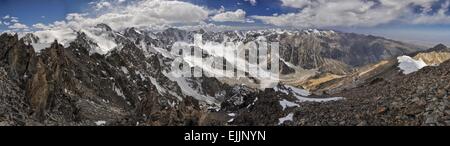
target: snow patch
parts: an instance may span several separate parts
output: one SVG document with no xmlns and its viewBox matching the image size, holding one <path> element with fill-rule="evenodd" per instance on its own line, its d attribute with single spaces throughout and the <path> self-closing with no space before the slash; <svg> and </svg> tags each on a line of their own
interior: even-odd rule
<svg viewBox="0 0 450 146">
<path fill-rule="evenodd" d="M 233 117 L 237 115 L 234 113 L 230 113 L 227 115 Z"/>
<path fill-rule="evenodd" d="M 416 60 L 408 56 L 401 56 L 397 58 L 399 63 L 399 65 L 398 67 L 402 70 L 403 74 L 409 74 L 417 71 L 428 65 L 421 59 L 420 60 Z"/>
<path fill-rule="evenodd" d="M 121 97 L 125 100 L 126 100 L 126 98 L 121 89 L 120 88 L 115 86 L 115 84 L 113 84 L 113 90 L 115 91 L 117 95 Z"/>
<path fill-rule="evenodd" d="M 306 90 L 300 89 L 287 85 L 284 85 L 280 87 L 275 87 L 274 90 L 277 91 L 281 92 L 287 95 L 293 94 L 292 95 L 298 100 L 295 102 L 326 102 L 333 101 L 341 100 L 345 99 L 342 97 L 338 97 L 320 98 L 309 98 L 308 96 L 312 95 L 311 94 L 310 92 Z"/>
<path fill-rule="evenodd" d="M 287 121 L 293 121 L 293 118 L 294 114 L 293 113 L 289 113 L 286 117 L 279 118 L 279 122 L 278 125 L 280 125 Z"/>
<path fill-rule="evenodd" d="M 129 72 L 126 67 L 122 66 L 121 69 L 123 73 L 128 74 Z"/>
<path fill-rule="evenodd" d="M 280 101 L 279 102 L 282 107 L 283 112 L 286 108 L 295 107 L 301 107 L 299 105 L 293 102 L 288 101 L 285 99 L 284 99 Z"/>
<path fill-rule="evenodd" d="M 97 121 L 94 123 L 98 126 L 102 126 L 106 125 L 106 121 Z"/>
<path fill-rule="evenodd" d="M 220 105 L 218 101 L 213 97 L 205 95 L 200 94 L 198 90 L 191 87 L 190 83 L 185 79 L 187 78 L 180 77 L 176 77 L 179 76 L 174 74 L 175 72 L 168 73 L 164 71 L 163 70 L 162 74 L 168 78 L 168 79 L 177 83 L 181 90 L 184 95 L 191 96 L 200 101 L 203 101 L 209 104 L 212 104 L 216 106 L 216 107 L 220 107 Z"/>
<path fill-rule="evenodd" d="M 109 35 L 108 33 L 104 33 L 98 30 L 90 31 L 85 30 L 81 32 L 83 32 L 87 35 L 86 36 L 90 38 L 94 42 L 98 45 L 97 46 L 93 46 L 91 52 L 92 53 L 97 53 L 101 55 L 105 55 L 118 46 L 113 40 L 114 40 L 113 38 L 109 37 Z"/>
</svg>

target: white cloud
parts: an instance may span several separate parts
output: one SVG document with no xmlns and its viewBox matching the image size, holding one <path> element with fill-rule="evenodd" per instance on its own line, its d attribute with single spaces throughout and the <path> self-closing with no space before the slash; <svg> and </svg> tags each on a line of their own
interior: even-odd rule
<svg viewBox="0 0 450 146">
<path fill-rule="evenodd" d="M 116 2 L 113 7 L 109 10 L 96 16 L 89 16 L 86 14 L 72 14 L 69 16 L 67 18 L 68 23 L 72 25 L 87 26 L 95 26 L 96 24 L 103 23 L 107 24 L 114 29 L 123 29 L 129 27 L 155 27 L 163 25 L 180 24 L 190 24 L 202 22 L 208 18 L 209 12 L 206 8 L 201 7 L 187 2 L 178 1 L 160 0 L 140 0 L 142 1 L 137 1 L 129 5 L 119 5 L 118 6 Z"/>
<path fill-rule="evenodd" d="M 306 0 L 281 0 L 282 2 L 282 6 L 285 6 L 295 8 L 302 8 L 306 6 L 311 5 L 314 3 L 318 3 L 316 1 Z"/>
<path fill-rule="evenodd" d="M 257 1 L 255 0 L 243 0 L 246 1 L 250 2 L 251 5 L 255 6 L 257 3 Z"/>
<path fill-rule="evenodd" d="M 239 9 L 233 12 L 233 11 L 224 12 L 217 14 L 211 18 L 213 21 L 222 22 L 245 22 L 246 14 L 246 12 L 241 9 Z"/>
<path fill-rule="evenodd" d="M 19 23 L 15 23 L 12 25 L 8 26 L 8 28 L 13 29 L 28 29 L 28 26 L 24 24 Z"/>
<path fill-rule="evenodd" d="M 18 19 L 13 19 L 9 22 L 16 23 L 20 22 L 19 21 Z"/>
<path fill-rule="evenodd" d="M 450 17 L 445 13 L 449 12 L 450 6 L 450 1 L 446 1 L 446 2 L 442 4 L 440 9 L 433 15 L 428 15 L 424 13 L 420 14 L 412 20 L 412 23 L 415 24 L 450 24 Z"/>
<path fill-rule="evenodd" d="M 113 5 L 109 2 L 105 1 L 103 1 L 96 3 L 95 7 L 97 9 L 95 10 L 100 10 L 105 8 L 109 8 Z"/>
<path fill-rule="evenodd" d="M 2 18 L 4 19 L 9 19 L 10 17 L 10 15 L 7 15 Z"/>
<path fill-rule="evenodd" d="M 47 29 L 50 29 L 50 27 L 42 23 L 38 23 L 33 25 L 32 24 L 33 28 L 40 29 L 45 29 L 43 30 Z"/>
<path fill-rule="evenodd" d="M 440 0 L 379 0 L 375 1 L 361 0 L 282 0 L 282 5 L 288 7 L 297 8 L 299 12 L 295 13 L 282 14 L 275 16 L 253 16 L 253 18 L 258 19 L 268 24 L 272 24 L 278 26 L 284 26 L 299 27 L 303 28 L 308 27 L 327 27 L 342 26 L 346 27 L 351 26 L 363 26 L 367 27 L 399 21 L 407 23 L 420 23 L 419 19 L 415 22 L 413 20 L 419 15 L 413 11 L 413 7 L 420 7 L 424 13 L 421 17 L 426 17 L 427 19 L 431 19 L 435 22 L 447 21 L 449 16 L 437 14 L 431 15 L 425 13 L 430 11 L 432 4 Z"/>
<path fill-rule="evenodd" d="M 72 29 L 66 27 L 66 28 L 61 27 L 57 29 L 42 30 L 34 32 L 35 35 L 39 37 L 39 41 L 38 44 L 40 44 L 33 47 L 38 51 L 50 46 L 50 44 L 54 42 L 55 40 L 59 40 L 57 41 L 65 46 L 66 46 L 73 40 L 76 38 L 76 35 Z"/>
<path fill-rule="evenodd" d="M 114 30 L 119 31 L 130 27 L 159 29 L 164 29 L 169 26 L 188 25 L 195 25 L 204 24 L 211 12 L 207 9 L 187 2 L 170 0 L 147 0 L 133 1 L 128 3 L 123 0 L 102 0 L 97 3 L 90 3 L 94 12 L 92 13 L 72 13 L 67 15 L 65 20 L 52 23 L 47 25 L 39 23 L 33 25 L 35 35 L 41 38 L 39 44 L 49 45 L 55 40 L 64 45 L 67 45 L 76 38 L 76 32 L 84 32 L 90 38 L 97 41 L 99 44 L 100 50 L 108 50 L 114 48 L 113 43 L 105 43 L 105 38 L 109 35 L 98 33 L 94 27 L 98 24 L 104 23 L 108 25 Z"/>
</svg>

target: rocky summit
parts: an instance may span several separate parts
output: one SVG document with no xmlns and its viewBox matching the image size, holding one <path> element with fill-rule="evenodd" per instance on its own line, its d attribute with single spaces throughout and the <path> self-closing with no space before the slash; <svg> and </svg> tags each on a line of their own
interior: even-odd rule
<svg viewBox="0 0 450 146">
<path fill-rule="evenodd" d="M 446 46 L 439 45 L 432 49 L 426 50 L 418 46 L 374 36 L 340 32 L 328 30 L 275 30 L 214 32 L 205 30 L 191 31 L 172 28 L 161 31 L 152 31 L 129 28 L 119 32 L 115 31 L 105 24 L 100 24 L 91 30 L 73 31 L 74 37 L 71 41 L 49 43 L 43 42 L 39 35 L 31 33 L 22 35 L 4 33 L 0 37 L 0 126 L 61 125 L 119 125 L 142 126 L 193 125 L 213 125 L 217 126 L 236 125 L 258 126 L 263 125 L 361 125 L 450 125 L 449 100 L 450 64 Z M 266 80 L 245 71 L 246 76 L 241 78 L 208 76 L 192 77 L 178 77 L 173 74 L 173 63 L 177 61 L 177 54 L 172 50 L 180 44 L 204 51 L 200 59 L 209 57 L 224 58 L 224 64 L 232 61 L 227 56 L 210 50 L 237 51 L 252 52 L 251 48 L 262 45 L 261 40 L 269 42 L 279 42 L 281 81 L 271 88 L 262 89 L 255 86 Z M 403 74 L 396 59 L 403 55 L 409 55 L 414 59 L 424 61 L 429 65 L 409 74 Z M 213 69 L 198 64 L 194 59 L 182 58 L 182 62 L 188 63 L 193 70 L 201 70 L 208 74 L 219 74 Z M 224 42 L 232 42 L 240 46 L 229 45 Z M 225 67 L 217 64 L 216 69 Z M 247 43 L 257 40 L 256 44 Z M 236 67 L 236 72 L 243 71 Z M 196 40 L 200 34 L 202 39 Z"/>
</svg>

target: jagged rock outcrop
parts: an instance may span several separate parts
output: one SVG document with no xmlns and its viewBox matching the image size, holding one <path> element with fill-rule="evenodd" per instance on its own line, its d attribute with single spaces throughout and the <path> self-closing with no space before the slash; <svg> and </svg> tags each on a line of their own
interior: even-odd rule
<svg viewBox="0 0 450 146">
<path fill-rule="evenodd" d="M 2 34 L 0 37 L 0 48 L 2 48 L 0 51 L 0 62 L 1 66 L 5 68 L 11 78 L 12 79 L 18 81 L 21 85 L 29 76 L 28 71 L 29 65 L 34 63 L 36 54 L 35 54 L 34 50 L 31 46 L 25 45 L 23 40 L 19 40 L 18 35 L 13 35 L 13 36 L 6 34 Z"/>
<path fill-rule="evenodd" d="M 414 59 L 418 59 L 417 60 L 421 59 L 428 65 L 438 65 L 450 59 L 450 49 L 445 46 L 446 45 L 440 44 L 434 47 L 429 49 L 425 51 L 419 52 L 416 55 L 415 53 Z"/>
<path fill-rule="evenodd" d="M 34 123 L 33 119 L 29 116 L 30 110 L 30 106 L 27 101 L 24 91 L 17 85 L 16 81 L 10 79 L 7 73 L 3 67 L 0 67 L 0 126 L 20 126 L 27 125 L 27 123 Z"/>
</svg>

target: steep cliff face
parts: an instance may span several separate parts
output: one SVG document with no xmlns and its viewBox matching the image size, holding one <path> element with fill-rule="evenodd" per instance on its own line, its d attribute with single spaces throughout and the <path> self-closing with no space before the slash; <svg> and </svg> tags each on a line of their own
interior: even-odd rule
<svg viewBox="0 0 450 146">
<path fill-rule="evenodd" d="M 7 70 L 8 74 L 12 79 L 22 83 L 29 77 L 28 70 L 29 66 L 35 62 L 35 57 L 36 55 L 33 48 L 31 46 L 25 45 L 23 40 L 19 40 L 18 36 L 16 35 L 13 36 L 5 34 L 0 35 L 0 48 L 2 48 L 0 51 L 0 64 Z"/>
<path fill-rule="evenodd" d="M 30 110 L 30 106 L 25 95 L 25 92 L 17 85 L 16 81 L 10 79 L 6 70 L 2 67 L 0 67 L 0 126 L 18 126 L 27 125 L 27 123 L 33 123 L 33 119 L 29 116 Z"/>
</svg>

